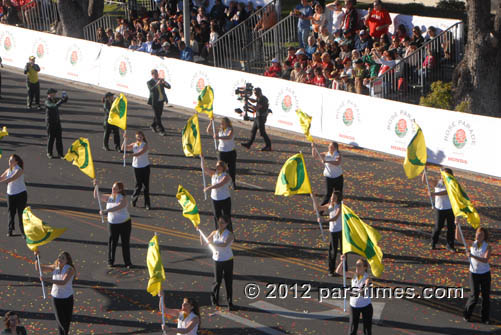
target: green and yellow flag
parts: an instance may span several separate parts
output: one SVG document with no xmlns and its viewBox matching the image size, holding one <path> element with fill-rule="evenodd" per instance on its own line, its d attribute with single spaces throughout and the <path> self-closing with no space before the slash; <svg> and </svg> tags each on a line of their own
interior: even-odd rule
<svg viewBox="0 0 501 335">
<path fill-rule="evenodd" d="M 408 178 L 411 179 L 416 177 L 420 175 L 423 171 L 425 167 L 427 160 L 427 151 L 424 136 L 422 130 L 416 123 L 415 125 L 418 130 L 408 145 L 407 149 L 407 153 L 403 164 L 404 170 Z"/>
<path fill-rule="evenodd" d="M 29 249 L 33 251 L 37 251 L 39 246 L 47 244 L 58 237 L 62 235 L 66 230 L 66 228 L 53 228 L 44 223 L 44 222 L 33 214 L 30 207 L 26 207 L 23 212 L 23 222 L 24 230 L 26 237 L 26 242 Z"/>
<path fill-rule="evenodd" d="M 213 109 L 214 93 L 212 87 L 208 85 L 204 87 L 204 88 L 201 92 L 198 97 L 198 101 L 197 105 L 195 109 L 197 113 L 203 113 L 207 114 L 210 119 L 213 119 Z"/>
<path fill-rule="evenodd" d="M 115 99 L 110 109 L 108 121 L 109 124 L 114 125 L 126 131 L 127 115 L 127 99 L 123 93 L 121 93 L 120 96 Z"/>
<path fill-rule="evenodd" d="M 5 125 L 0 131 L 0 139 L 2 139 L 4 137 L 9 135 L 7 129 L 7 128 Z M 2 149 L 0 149 L 0 159 L 2 156 Z"/>
<path fill-rule="evenodd" d="M 298 109 L 297 108 L 296 113 L 299 118 L 299 122 L 302 130 L 308 141 L 313 142 L 313 138 L 310 134 L 310 129 L 311 125 L 312 117 L 305 113 L 300 110 L 302 109 Z"/>
<path fill-rule="evenodd" d="M 201 154 L 201 142 L 199 126 L 198 115 L 196 113 L 188 120 L 186 125 L 182 131 L 182 143 L 183 149 L 185 156 L 190 157 L 196 156 Z"/>
<path fill-rule="evenodd" d="M 278 176 L 275 191 L 275 195 L 280 195 L 289 196 L 295 194 L 309 194 L 312 192 L 302 152 L 289 158 L 284 164 Z"/>
<path fill-rule="evenodd" d="M 95 174 L 93 162 L 90 145 L 88 139 L 82 137 L 73 142 L 73 143 L 64 157 L 68 162 L 73 162 L 73 165 L 76 165 L 81 171 L 87 175 L 92 179 L 95 179 Z"/>
<path fill-rule="evenodd" d="M 367 259 L 370 265 L 372 272 L 376 277 L 380 277 L 384 269 L 384 266 L 382 262 L 383 254 L 380 248 L 377 244 L 381 237 L 379 233 L 373 228 L 362 221 L 350 208 L 343 204 L 342 207 L 342 244 L 343 248 L 342 253 L 353 252 Z"/>
<path fill-rule="evenodd" d="M 183 209 L 183 216 L 191 221 L 196 229 L 200 223 L 200 217 L 198 208 L 194 199 L 190 193 L 186 189 L 179 185 L 176 197 L 179 203 Z"/>
<path fill-rule="evenodd" d="M 451 205 L 455 216 L 460 216 L 465 217 L 470 225 L 475 229 L 480 226 L 480 218 L 478 213 L 474 207 L 465 191 L 462 188 L 454 176 L 442 170 L 441 173 L 444 184 L 446 188 Z"/>
<path fill-rule="evenodd" d="M 153 296 L 158 295 L 161 289 L 162 283 L 166 279 L 165 274 L 164 268 L 162 263 L 159 245 L 158 240 L 158 236 L 154 235 L 152 239 L 150 240 L 148 248 L 146 261 L 150 278 L 148 282 L 147 291 Z"/>
</svg>

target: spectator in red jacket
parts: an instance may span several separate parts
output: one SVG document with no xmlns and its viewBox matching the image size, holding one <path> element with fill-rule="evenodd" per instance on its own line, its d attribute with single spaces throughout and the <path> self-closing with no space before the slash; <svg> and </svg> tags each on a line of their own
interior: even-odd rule
<svg viewBox="0 0 501 335">
<path fill-rule="evenodd" d="M 373 4 L 373 8 L 369 12 L 366 17 L 365 23 L 369 28 L 369 35 L 375 39 L 380 39 L 381 35 L 388 33 L 388 29 L 392 22 L 391 18 L 389 14 L 388 10 L 382 7 L 382 4 L 380 0 L 375 0 Z"/>
<path fill-rule="evenodd" d="M 281 75 L 282 70 L 281 67 L 280 63 L 277 58 L 273 58 L 275 59 L 272 59 L 272 64 L 268 70 L 263 74 L 266 76 L 271 77 L 275 77 L 279 78 Z"/>
<path fill-rule="evenodd" d="M 296 62 L 297 61 L 296 50 L 294 47 L 290 46 L 288 49 L 288 54 L 286 59 L 284 59 L 288 61 L 291 63 L 291 67 L 292 65 L 293 67 Z"/>
<path fill-rule="evenodd" d="M 312 80 L 312 84 L 322 87 L 326 87 L 326 78 L 323 76 L 322 69 L 321 67 L 318 67 L 314 69 L 314 79 Z"/>
<path fill-rule="evenodd" d="M 354 36 L 358 27 L 359 24 L 358 19 L 358 14 L 357 10 L 354 6 L 355 0 L 346 0 L 345 7 L 345 16 L 343 24 L 343 30 L 344 34 L 350 33 L 353 34 L 349 36 Z"/>
</svg>

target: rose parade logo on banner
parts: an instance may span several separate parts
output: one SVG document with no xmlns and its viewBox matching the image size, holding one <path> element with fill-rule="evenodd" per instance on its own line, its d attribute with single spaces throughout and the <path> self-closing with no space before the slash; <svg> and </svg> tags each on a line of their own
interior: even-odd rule
<svg viewBox="0 0 501 335">
<path fill-rule="evenodd" d="M 210 85 L 212 84 L 209 82 L 207 73 L 203 71 L 197 71 L 193 76 L 190 83 L 190 88 L 192 89 L 193 99 L 193 105 L 196 105 L 197 103 L 198 96 L 205 86 Z"/>
<path fill-rule="evenodd" d="M 128 89 L 128 80 L 132 78 L 130 76 L 132 73 L 132 67 L 131 62 L 127 56 L 119 56 L 114 62 L 114 70 L 115 86 Z"/>
<path fill-rule="evenodd" d="M 404 110 L 400 110 L 399 112 L 396 112 L 391 115 L 387 122 L 387 131 L 390 133 L 393 140 L 391 145 L 391 149 L 399 151 L 406 152 L 408 144 L 415 132 L 416 131 L 412 115 L 408 112 Z"/>
<path fill-rule="evenodd" d="M 6 31 L 4 31 L 0 36 L 0 38 L 1 48 L 7 52 L 3 56 L 4 61 L 12 62 L 14 60 L 11 58 L 9 58 L 9 53 L 13 51 L 14 50 L 16 45 L 16 41 L 14 37 L 10 32 Z"/>
<path fill-rule="evenodd" d="M 76 45 L 72 45 L 67 51 L 66 59 L 67 63 L 71 65 L 71 70 L 69 71 L 74 71 L 80 64 L 82 60 L 82 53 L 80 48 Z M 79 77 L 79 74 L 74 72 L 68 72 L 68 75 L 75 77 Z"/>
<path fill-rule="evenodd" d="M 44 61 L 48 59 L 47 57 L 49 56 L 48 53 L 49 53 L 48 46 L 47 42 L 43 39 L 38 39 L 33 45 L 33 47 L 32 54 L 35 55 L 40 63 L 39 64 L 42 70 L 46 68 L 43 65 Z"/>
<path fill-rule="evenodd" d="M 341 103 L 336 110 L 336 120 L 338 125 L 342 124 L 342 127 L 337 127 L 342 131 L 338 134 L 341 138 L 353 141 L 357 140 L 354 135 L 356 132 L 356 126 L 361 123 L 360 118 L 360 114 L 359 107 L 354 102 L 350 100 L 346 100 Z"/>
<path fill-rule="evenodd" d="M 465 155 L 465 151 L 472 147 L 476 145 L 476 137 L 473 126 L 467 121 L 463 120 L 459 120 L 451 122 L 445 131 L 443 139 L 445 143 L 446 147 L 451 149 L 456 157 L 452 156 L 448 156 L 448 160 L 465 164 L 468 164 L 468 161 L 462 157 Z"/>
<path fill-rule="evenodd" d="M 295 112 L 295 110 L 299 108 L 299 104 L 297 96 L 294 90 L 290 88 L 282 88 L 278 93 L 276 97 L 273 112 L 278 111 L 277 115 L 278 117 L 278 123 L 284 124 L 289 126 L 293 126 L 290 115 L 284 115 L 283 113 L 287 114 L 291 112 Z"/>
</svg>

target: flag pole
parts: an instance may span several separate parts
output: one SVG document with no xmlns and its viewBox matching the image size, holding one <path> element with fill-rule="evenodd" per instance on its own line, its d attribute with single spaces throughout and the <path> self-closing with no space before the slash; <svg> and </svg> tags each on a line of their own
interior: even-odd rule
<svg viewBox="0 0 501 335">
<path fill-rule="evenodd" d="M 321 156 L 314 142 L 312 141 L 313 146 L 316 153 L 320 158 Z"/>
<path fill-rule="evenodd" d="M 467 245 L 462 231 L 461 224 L 459 221 L 457 225 L 459 233 L 463 244 L 465 248 L 465 252 L 466 251 Z M 470 261 L 470 259 L 467 255 L 467 260 Z"/>
<path fill-rule="evenodd" d="M 208 246 L 211 250 L 212 251 L 214 252 L 215 250 L 214 246 L 210 244 L 208 239 L 201 229 L 198 229 L 199 232 L 204 241 L 208 244 Z"/>
<path fill-rule="evenodd" d="M 100 212 L 102 211 L 103 210 L 101 202 L 100 194 L 98 185 L 96 184 L 95 188 L 96 190 L 97 195 L 97 199 L 99 206 Z M 101 222 L 104 223 L 104 216 L 100 213 L 101 219 Z"/>
<path fill-rule="evenodd" d="M 127 146 L 126 137 L 124 137 L 123 146 L 123 167 L 126 167 L 126 158 Z"/>
<path fill-rule="evenodd" d="M 201 155 L 200 157 L 201 163 L 202 175 L 203 179 L 204 193 L 204 200 L 207 200 L 207 195 L 205 190 L 206 186 L 206 183 L 205 172 L 203 160 Z"/>
<path fill-rule="evenodd" d="M 320 218 L 320 214 L 316 203 L 316 199 L 314 197 L 313 193 L 310 193 L 310 197 L 311 197 L 314 209 L 316 213 L 317 218 L 317 222 Z M 324 234 L 323 228 L 321 222 L 319 222 L 319 227 L 321 232 L 322 240 L 325 241 L 326 241 Z"/>
<path fill-rule="evenodd" d="M 343 292 L 344 300 L 343 309 L 345 313 L 346 311 L 346 258 L 343 258 Z"/>
<path fill-rule="evenodd" d="M 215 124 L 214 119 L 211 119 L 212 127 L 213 131 L 213 135 L 216 135 Z M 215 151 L 217 152 L 217 140 L 214 138 Z"/>
<path fill-rule="evenodd" d="M 43 298 L 46 299 L 46 295 L 44 283 L 43 279 L 41 266 L 39 254 L 37 252 L 36 258 L 37 256 L 37 261 L 39 270 L 39 274 L 41 279 L 42 290 L 43 294 Z"/>
<path fill-rule="evenodd" d="M 431 196 L 431 192 L 430 188 L 427 174 L 427 170 L 425 166 L 424 173 L 424 174 L 428 190 L 429 194 L 430 201 L 431 205 L 431 208 L 434 209 L 434 206 L 433 201 Z"/>
</svg>

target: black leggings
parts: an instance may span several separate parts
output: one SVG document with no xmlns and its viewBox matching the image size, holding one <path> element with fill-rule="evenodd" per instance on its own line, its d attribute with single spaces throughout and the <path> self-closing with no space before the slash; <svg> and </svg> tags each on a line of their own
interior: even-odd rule
<svg viewBox="0 0 501 335">
<path fill-rule="evenodd" d="M 134 168 L 134 172 L 136 181 L 135 189 L 132 196 L 132 201 L 135 205 L 138 199 L 143 186 L 144 186 L 144 196 L 145 206 L 150 206 L 149 186 L 150 170 L 150 165 L 142 168 Z"/>
<path fill-rule="evenodd" d="M 355 308 L 350 306 L 350 326 L 349 324 L 350 331 L 350 335 L 356 335 L 358 330 L 358 326 L 360 318 L 360 314 L 362 314 L 364 331 L 363 329 L 364 335 L 371 335 L 372 331 L 371 329 L 372 325 L 373 309 L 372 304 L 368 304 L 370 305 L 360 308 Z"/>
<path fill-rule="evenodd" d="M 236 150 L 231 150 L 233 151 L 223 152 L 219 151 L 219 159 L 224 162 L 228 165 L 229 173 L 233 181 L 233 185 L 235 186 L 236 180 L 236 165 L 237 155 Z"/>
<path fill-rule="evenodd" d="M 131 224 L 131 218 L 125 222 L 118 224 L 109 224 L 109 231 L 108 254 L 108 264 L 113 265 L 115 260 L 115 254 L 118 243 L 119 237 L 121 241 L 122 247 L 123 260 L 126 266 L 132 265 L 130 257 L 130 246 Z"/>
<path fill-rule="evenodd" d="M 224 216 L 228 219 L 228 224 L 227 229 L 232 232 L 233 232 L 232 226 L 231 213 L 231 197 L 226 198 L 228 199 L 220 200 L 213 200 L 215 226 L 217 230 L 218 226 L 218 221 L 220 217 Z"/>
<path fill-rule="evenodd" d="M 454 214 L 452 209 L 447 209 L 445 210 L 437 210 L 436 217 L 436 222 L 432 234 L 432 245 L 435 246 L 439 239 L 440 232 L 444 226 L 445 222 L 447 222 L 447 235 L 446 233 L 447 244 L 452 248 L 454 248 L 454 243 L 455 225 L 454 221 L 455 219 Z"/>
<path fill-rule="evenodd" d="M 105 127 L 104 125 L 105 130 L 104 131 L 103 144 L 105 148 L 108 148 L 109 144 L 109 138 L 112 132 L 113 134 L 114 147 L 117 152 L 119 148 L 120 150 L 120 144 L 119 129 L 117 126 L 106 123 Z"/>
<path fill-rule="evenodd" d="M 226 295 L 228 303 L 232 303 L 232 291 L 233 271 L 234 263 L 233 259 L 225 261 L 214 261 L 214 271 L 215 281 L 213 285 L 213 290 L 212 294 L 216 302 L 219 300 L 219 294 L 220 286 L 224 277 L 226 291 Z"/>
<path fill-rule="evenodd" d="M 70 322 L 71 324 L 73 309 L 74 301 L 73 295 L 67 298 L 53 298 L 53 305 L 55 313 L 56 321 L 58 326 L 59 334 L 61 335 L 65 335 L 69 334 Z"/>
<path fill-rule="evenodd" d="M 342 194 L 343 190 L 344 178 L 342 174 L 341 176 L 334 178 L 325 177 L 326 181 L 326 194 L 323 199 L 321 205 L 324 205 L 328 203 L 332 195 L 333 191 L 338 191 Z"/>
<path fill-rule="evenodd" d="M 338 231 L 340 232 L 330 232 L 331 236 L 328 254 L 328 262 L 329 272 L 333 274 L 336 268 L 336 259 L 338 251 L 338 245 L 339 247 L 340 253 L 342 253 L 342 231 Z M 346 261 L 346 265 L 347 267 L 347 263 Z"/>
<path fill-rule="evenodd" d="M 464 315 L 466 318 L 470 318 L 476 305 L 478 301 L 480 292 L 482 293 L 482 303 L 481 318 L 483 322 L 488 321 L 490 312 L 490 299 L 491 275 L 490 271 L 483 274 L 477 274 L 470 272 L 470 277 L 469 277 L 471 293 L 469 298 L 468 298 L 464 312 Z"/>
<path fill-rule="evenodd" d="M 18 215 L 20 232 L 23 236 L 25 235 L 23 226 L 22 215 L 27 203 L 27 191 L 22 192 L 14 195 L 8 195 L 8 228 L 9 232 L 14 231 L 15 227 L 15 218 L 16 214 Z"/>
</svg>

